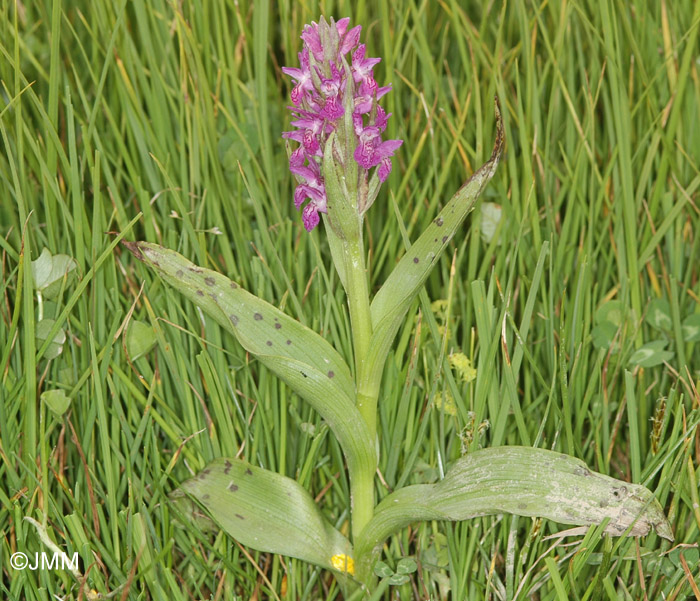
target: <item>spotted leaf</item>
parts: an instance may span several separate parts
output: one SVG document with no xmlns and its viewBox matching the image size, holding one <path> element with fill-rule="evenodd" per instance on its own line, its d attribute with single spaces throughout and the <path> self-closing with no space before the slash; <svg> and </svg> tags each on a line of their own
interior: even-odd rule
<svg viewBox="0 0 700 601">
<path fill-rule="evenodd" d="M 355 547 L 358 557 L 371 549 L 378 549 L 389 536 L 412 522 L 431 520 L 459 521 L 482 516 L 507 513 L 516 515 L 547 518 L 558 523 L 580 525 L 597 525 L 608 519 L 606 533 L 618 536 L 628 533 L 633 536 L 647 535 L 653 527 L 659 536 L 673 540 L 671 529 L 659 503 L 647 488 L 615 479 L 591 470 L 579 459 L 552 451 L 527 447 L 509 446 L 479 450 L 458 459 L 439 483 L 408 486 L 389 495 L 378 505 L 374 517 L 364 529 Z"/>
<path fill-rule="evenodd" d="M 502 153 L 505 141 L 504 130 L 498 101 L 495 105 L 497 135 L 491 158 L 456 192 L 440 213 L 406 252 L 375 296 L 371 305 L 371 314 L 373 330 L 370 364 L 375 365 L 377 370 L 381 370 L 394 338 L 413 300 L 419 292 L 428 276 L 437 264 L 437 260 L 453 237 L 489 181 L 494 175 Z"/>
<path fill-rule="evenodd" d="M 252 465 L 240 459 L 220 458 L 211 463 L 195 477 L 185 482 L 171 497 L 176 506 L 187 516 L 192 515 L 196 518 L 198 514 L 186 495 L 193 497 L 206 509 L 216 523 L 238 542 L 252 549 L 294 557 L 330 569 L 339 569 L 337 558 L 341 556 L 346 558 L 345 565 L 349 565 L 352 560 L 352 547 L 348 540 L 325 519 L 307 491 L 292 479 Z"/>
<path fill-rule="evenodd" d="M 373 471 L 375 463 L 374 445 L 361 415 L 355 404 L 355 388 L 349 368 L 338 352 L 319 335 L 270 304 L 244 290 L 237 284 L 219 273 L 195 265 L 174 251 L 146 242 L 125 243 L 133 254 L 156 271 L 161 278 L 185 296 L 235 336 L 239 343 L 301 396 L 324 418 L 338 439 L 346 455 L 351 477 L 360 469 Z"/>
</svg>

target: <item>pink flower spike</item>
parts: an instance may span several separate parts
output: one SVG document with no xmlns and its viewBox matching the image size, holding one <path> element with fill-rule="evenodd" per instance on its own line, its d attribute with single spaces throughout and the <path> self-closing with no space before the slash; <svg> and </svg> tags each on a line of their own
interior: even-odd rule
<svg viewBox="0 0 700 601">
<path fill-rule="evenodd" d="M 392 164 L 390 158 L 384 158 L 380 163 L 377 171 L 379 180 L 383 183 L 388 177 L 390 173 L 392 168 Z"/>
<path fill-rule="evenodd" d="M 337 95 L 340 90 L 342 82 L 341 76 L 338 70 L 332 62 L 331 65 L 331 78 L 325 78 L 321 77 L 321 91 L 324 96 L 328 97 Z"/>
<path fill-rule="evenodd" d="M 300 81 L 304 76 L 302 69 L 286 67 L 282 67 L 282 72 L 288 75 L 297 81 Z"/>
<path fill-rule="evenodd" d="M 306 44 L 309 50 L 313 53 L 314 57 L 317 61 L 323 61 L 323 49 L 318 31 L 318 24 L 314 22 L 310 25 L 306 25 L 300 37 Z"/>
<path fill-rule="evenodd" d="M 350 30 L 343 38 L 341 42 L 339 50 L 339 54 L 342 56 L 346 54 L 355 47 L 359 43 L 360 35 L 362 27 L 358 25 Z"/>
<path fill-rule="evenodd" d="M 393 156 L 393 153 L 403 144 L 403 140 L 394 139 L 396 140 L 388 140 L 380 144 L 376 147 L 375 152 L 382 158 Z"/>
<path fill-rule="evenodd" d="M 395 150 L 399 148 L 403 142 L 402 140 L 390 140 L 377 144 L 376 142 L 379 138 L 379 132 L 377 127 L 369 127 L 364 130 L 360 136 L 360 143 L 355 150 L 354 157 L 360 166 L 366 169 L 376 166 L 384 159 L 392 156 Z"/>
<path fill-rule="evenodd" d="M 352 117 L 353 121 L 353 125 L 356 136 L 359 136 L 364 128 L 362 114 L 356 111 L 355 113 L 354 111 Z"/>
<path fill-rule="evenodd" d="M 370 95 L 360 96 L 359 95 L 355 97 L 355 103 L 354 114 L 361 115 L 365 114 L 370 112 L 373 105 L 373 99 Z"/>
<path fill-rule="evenodd" d="M 383 183 L 388 177 L 392 168 L 392 164 L 390 158 L 396 150 L 402 145 L 403 141 L 401 140 L 389 140 L 379 145 L 379 146 L 376 150 L 376 154 L 382 157 L 377 172 L 379 180 Z"/>
<path fill-rule="evenodd" d="M 315 173 L 313 169 L 309 166 L 294 166 L 290 165 L 290 171 L 294 174 L 299 176 L 305 180 L 308 184 L 313 186 L 315 184 L 317 188 L 320 187 L 320 183 L 318 180 L 318 173 Z M 310 165 L 314 163 L 313 160 Z"/>
<path fill-rule="evenodd" d="M 302 146 L 293 151 L 289 159 L 290 169 L 294 174 L 294 168 L 301 166 L 303 166 L 305 159 L 305 155 Z"/>
<path fill-rule="evenodd" d="M 291 99 L 295 106 L 300 106 L 305 93 L 313 90 L 313 82 L 310 67 L 309 50 L 305 47 L 298 55 L 301 68 L 296 68 L 282 67 L 282 71 L 294 79 L 297 83 L 291 94 Z"/>
<path fill-rule="evenodd" d="M 391 84 L 383 87 L 379 87 L 376 91 L 376 99 L 378 100 L 386 94 L 391 91 Z"/>
<path fill-rule="evenodd" d="M 386 129 L 389 115 L 377 102 L 391 90 L 391 86 L 379 87 L 374 77 L 373 69 L 381 60 L 366 56 L 366 45 L 360 42 L 362 26 L 351 27 L 348 17 L 336 21 L 323 19 L 304 26 L 301 36 L 303 47 L 299 55 L 299 67 L 282 67 L 282 72 L 294 81 L 291 93 L 292 131 L 282 133 L 283 138 L 297 142 L 299 146 L 290 153 L 289 168 L 298 183 L 294 192 L 294 205 L 301 210 L 304 227 L 309 231 L 317 226 L 320 221 L 319 214 L 327 212 L 328 202 L 321 165 L 343 174 L 350 160 L 357 162 L 358 185 L 367 181 L 368 171 L 377 166 L 377 178 L 383 182 L 388 178 L 392 168 L 391 158 L 402 142 L 398 140 L 382 141 L 382 134 Z M 363 203 L 354 199 L 334 198 L 332 204 L 349 202 L 363 214 L 375 198 L 377 189 L 373 187 L 372 198 Z M 323 156 L 329 138 L 336 131 L 340 142 L 329 163 Z M 355 189 L 354 184 L 338 194 L 345 194 Z M 337 217 L 331 215 L 331 226 Z M 352 60 L 345 58 L 349 52 Z"/>
<path fill-rule="evenodd" d="M 361 141 L 356 148 L 354 153 L 354 157 L 358 164 L 365 169 L 369 169 L 377 164 L 374 160 L 375 152 L 373 141 L 371 138 L 370 140 L 363 142 Z"/>
<path fill-rule="evenodd" d="M 290 139 L 302 143 L 303 141 L 304 131 L 295 130 L 297 131 L 282 132 L 282 139 Z"/>
<path fill-rule="evenodd" d="M 305 191 L 304 185 L 300 185 L 296 187 L 294 194 L 294 204 L 296 209 L 299 210 L 301 206 L 307 198 L 308 196 Z"/>
<path fill-rule="evenodd" d="M 294 198 L 295 206 L 298 210 L 301 205 L 308 197 L 313 204 L 322 206 L 325 212 L 326 203 L 325 188 L 316 188 L 306 184 L 301 184 L 296 187 Z"/>
<path fill-rule="evenodd" d="M 344 108 L 342 104 L 342 101 L 338 95 L 327 99 L 321 111 L 321 115 L 327 119 L 333 121 L 335 121 L 344 115 Z"/>
<path fill-rule="evenodd" d="M 378 58 L 365 58 L 365 52 L 366 48 L 365 44 L 360 44 L 352 57 L 352 68 L 354 81 L 358 83 L 364 82 L 372 86 L 369 82 L 371 81 L 376 88 L 372 71 L 373 67 L 382 60 Z"/>
<path fill-rule="evenodd" d="M 319 210 L 317 206 L 313 203 L 308 203 L 304 208 L 302 212 L 302 218 L 304 225 L 305 229 L 309 232 L 313 230 L 320 222 Z"/>
<path fill-rule="evenodd" d="M 344 17 L 336 22 L 336 29 L 338 33 L 341 37 L 345 34 L 350 21 L 350 17 Z"/>
<path fill-rule="evenodd" d="M 391 113 L 387 114 L 381 106 L 377 106 L 377 111 L 374 124 L 382 133 L 386 128 L 387 123 L 389 118 L 392 114 Z"/>
<path fill-rule="evenodd" d="M 303 136 L 303 145 L 305 150 L 308 154 L 313 155 L 318 151 L 320 147 L 319 142 L 317 137 L 311 129 L 305 129 Z"/>
</svg>

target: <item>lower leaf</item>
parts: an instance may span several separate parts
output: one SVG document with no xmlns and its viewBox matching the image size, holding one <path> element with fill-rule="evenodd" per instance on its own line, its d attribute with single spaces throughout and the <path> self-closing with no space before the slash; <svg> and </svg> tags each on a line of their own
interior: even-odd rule
<svg viewBox="0 0 700 601">
<path fill-rule="evenodd" d="M 294 480 L 238 459 L 220 458 L 211 463 L 195 477 L 182 484 L 181 490 L 176 491 L 171 498 L 182 512 L 200 521 L 202 517 L 193 507 L 183 491 L 191 495 L 208 510 L 214 520 L 231 536 L 242 544 L 256 550 L 294 557 L 337 572 L 353 573 L 352 547 L 349 541 L 326 520 L 307 491 Z"/>
<path fill-rule="evenodd" d="M 615 479 L 592 471 L 579 459 L 556 452 L 526 447 L 509 446 L 486 449 L 471 453 L 459 459 L 443 480 L 435 484 L 409 486 L 392 493 L 377 506 L 375 514 L 356 542 L 357 557 L 377 551 L 388 537 L 412 522 L 431 520 L 459 521 L 482 516 L 505 513 L 533 517 L 541 517 L 565 524 L 595 525 L 609 519 L 605 532 L 618 537 L 628 532 L 632 536 L 647 535 L 653 526 L 659 536 L 673 541 L 672 531 L 659 503 L 647 488 Z"/>
</svg>

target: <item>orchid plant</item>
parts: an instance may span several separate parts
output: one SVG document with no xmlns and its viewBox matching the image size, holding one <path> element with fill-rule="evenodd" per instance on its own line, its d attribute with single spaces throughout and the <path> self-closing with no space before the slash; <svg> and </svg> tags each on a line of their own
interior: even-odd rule
<svg viewBox="0 0 700 601">
<path fill-rule="evenodd" d="M 223 275 L 193 264 L 173 251 L 146 242 L 126 243 L 134 255 L 231 333 L 240 344 L 317 411 L 333 432 L 344 452 L 351 490 L 351 537 L 346 537 L 325 518 L 309 492 L 293 480 L 236 458 L 219 458 L 174 492 L 173 501 L 185 512 L 206 510 L 217 525 L 242 544 L 253 549 L 295 557 L 332 571 L 347 598 L 368 595 L 377 584 L 376 564 L 386 539 L 411 523 L 424 520 L 460 520 L 501 513 L 543 517 L 566 524 L 601 525 L 611 535 L 647 535 L 653 527 L 661 537 L 673 538 L 660 504 L 647 488 L 593 472 L 581 460 L 553 451 L 522 447 L 489 448 L 469 452 L 455 461 L 443 479 L 433 484 L 410 485 L 394 491 L 377 503 L 375 476 L 378 467 L 377 414 L 383 368 L 396 334 L 430 272 L 496 170 L 505 143 L 498 100 L 495 105 L 496 139 L 491 158 L 471 176 L 406 252 L 379 290 L 371 298 L 363 238 L 363 220 L 392 169 L 391 159 L 403 141 L 382 139 L 389 116 L 378 102 L 391 88 L 378 86 L 372 70 L 380 59 L 366 57 L 366 46 L 360 42 L 361 26 L 349 28 L 349 19 L 321 20 L 304 27 L 298 67 L 282 69 L 292 80 L 292 130 L 281 135 L 298 147 L 289 150 L 289 168 L 299 182 L 293 196 L 306 230 L 313 230 L 323 220 L 334 265 L 347 295 L 352 330 L 354 369 L 325 339 L 265 301 L 249 293 Z"/>
</svg>

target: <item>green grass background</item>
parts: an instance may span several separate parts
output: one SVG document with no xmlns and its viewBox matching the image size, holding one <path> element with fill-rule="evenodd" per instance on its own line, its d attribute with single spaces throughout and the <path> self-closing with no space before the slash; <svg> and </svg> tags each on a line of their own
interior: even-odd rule
<svg viewBox="0 0 700 601">
<path fill-rule="evenodd" d="M 166 501 L 169 492 L 214 457 L 233 454 L 301 481 L 335 523 L 347 529 L 348 484 L 339 447 L 319 418 L 211 322 L 115 245 L 115 234 L 164 244 L 202 265 L 219 270 L 326 336 L 348 359 L 351 355 L 348 313 L 321 228 L 308 236 L 292 203 L 293 186 L 280 133 L 289 127 L 289 82 L 279 67 L 296 65 L 302 26 L 322 14 L 361 23 L 370 56 L 382 56 L 376 80 L 394 84 L 383 105 L 392 113 L 388 135 L 404 139 L 391 175 L 365 222 L 373 290 L 378 288 L 404 249 L 400 223 L 414 240 L 456 189 L 489 156 L 494 135 L 493 96 L 501 97 L 508 150 L 483 199 L 504 209 L 499 234 L 488 244 L 480 237 L 479 205 L 445 254 L 407 320 L 386 368 L 381 401 L 381 495 L 400 484 L 436 480 L 465 445 L 533 444 L 575 454 L 597 470 L 656 490 L 675 531 L 675 545 L 657 539 L 604 539 L 597 530 L 570 538 L 546 539 L 563 528 L 550 522 L 508 516 L 418 526 L 389 542 L 383 557 L 391 565 L 403 556 L 415 556 L 422 567 L 409 583 L 384 594 L 386 599 L 698 599 L 698 505 L 700 344 L 683 340 L 682 320 L 700 312 L 700 76 L 700 2 L 602 0 L 475 2 L 432 0 L 294 2 L 121 0 L 4 0 L 0 13 L 0 599 L 339 599 L 332 577 L 299 562 L 244 549 L 222 534 L 202 534 L 193 523 L 180 524 Z M 47 361 L 43 341 L 35 338 L 39 310 L 29 266 L 44 248 L 76 258 L 79 276 L 42 309 L 68 334 L 62 355 Z M 84 583 L 62 570 L 14 571 L 8 562 L 11 553 L 49 551 L 25 516 L 36 518 L 62 550 L 80 553 Z M 596 313 L 611 300 L 622 310 L 614 354 L 593 344 Z M 129 319 L 149 323 L 158 345 L 141 359 L 130 360 L 123 331 Z M 660 338 L 673 354 L 664 365 L 641 369 L 628 362 L 637 347 Z M 462 383 L 446 361 L 451 350 L 473 358 L 479 377 Z M 667 300 L 671 324 L 661 333 L 644 320 L 651 300 Z M 56 418 L 38 398 L 46 390 L 62 390 L 72 399 L 68 413 Z M 455 416 L 437 407 L 447 391 L 459 409 Z"/>
</svg>

